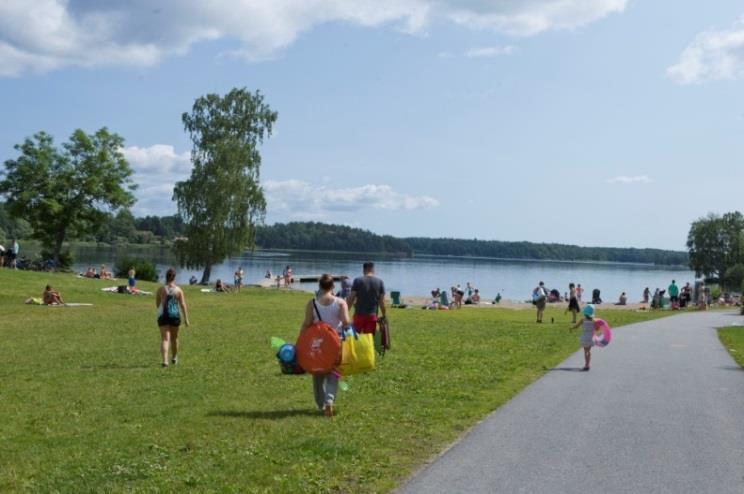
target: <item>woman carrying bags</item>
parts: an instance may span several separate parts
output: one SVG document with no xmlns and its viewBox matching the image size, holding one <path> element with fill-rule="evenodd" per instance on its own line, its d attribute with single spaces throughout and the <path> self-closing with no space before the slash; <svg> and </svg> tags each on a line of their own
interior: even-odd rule
<svg viewBox="0 0 744 494">
<path fill-rule="evenodd" d="M 320 320 L 327 324 L 341 337 L 344 328 L 350 326 L 350 318 L 346 301 L 333 295 L 334 291 L 334 284 L 332 276 L 324 273 L 319 280 L 319 291 L 316 297 L 308 302 L 305 309 L 305 317 L 301 329 L 301 333 Z M 319 410 L 322 410 L 327 417 L 333 417 L 333 408 L 338 386 L 338 376 L 333 372 L 325 374 L 313 374 L 313 382 L 314 398 Z"/>
</svg>

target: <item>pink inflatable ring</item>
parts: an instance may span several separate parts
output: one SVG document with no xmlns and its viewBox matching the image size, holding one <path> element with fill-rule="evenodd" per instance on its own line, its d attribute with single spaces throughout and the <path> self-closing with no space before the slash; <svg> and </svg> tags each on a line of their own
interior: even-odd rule
<svg viewBox="0 0 744 494">
<path fill-rule="evenodd" d="M 601 319 L 596 319 L 594 325 L 595 333 L 592 339 L 595 346 L 602 347 L 606 347 L 610 342 L 612 338 L 612 332 L 610 327 L 608 323 Z"/>
</svg>

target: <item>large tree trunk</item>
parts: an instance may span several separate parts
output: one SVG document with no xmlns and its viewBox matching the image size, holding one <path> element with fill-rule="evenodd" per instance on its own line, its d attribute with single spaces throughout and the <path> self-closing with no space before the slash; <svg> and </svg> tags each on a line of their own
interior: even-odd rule
<svg viewBox="0 0 744 494">
<path fill-rule="evenodd" d="M 205 266 L 200 284 L 206 285 L 209 283 L 211 272 L 211 264 L 209 264 Z"/>
<path fill-rule="evenodd" d="M 54 268 L 58 271 L 60 268 L 60 261 L 61 251 L 63 243 L 65 236 L 65 229 L 60 229 L 57 233 L 54 244 L 53 249 L 53 254 Z"/>
</svg>

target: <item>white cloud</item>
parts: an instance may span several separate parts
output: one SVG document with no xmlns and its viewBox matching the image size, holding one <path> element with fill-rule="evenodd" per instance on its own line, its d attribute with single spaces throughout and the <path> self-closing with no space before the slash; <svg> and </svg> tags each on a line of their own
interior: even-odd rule
<svg viewBox="0 0 744 494">
<path fill-rule="evenodd" d="M 490 29 L 503 33 L 516 36 L 526 36 L 538 34 L 548 30 L 573 29 L 595 21 L 613 13 L 622 12 L 628 4 L 628 0 L 507 0 L 495 1 L 481 0 L 448 0 L 448 17 L 458 23 L 472 29 Z"/>
<path fill-rule="evenodd" d="M 705 31 L 698 34 L 682 53 L 677 63 L 667 68 L 667 74 L 671 79 L 680 84 L 695 84 L 709 81 L 744 78 L 744 15 L 731 29 L 715 31 Z"/>
<path fill-rule="evenodd" d="M 503 55 L 510 55 L 515 52 L 515 48 L 509 44 L 504 46 L 493 46 L 485 47 L 473 48 L 465 52 L 465 56 L 468 58 L 488 58 Z"/>
<path fill-rule="evenodd" d="M 652 181 L 649 177 L 645 175 L 633 176 L 628 176 L 620 175 L 606 180 L 607 183 L 614 184 L 645 184 L 652 183 Z"/>
<path fill-rule="evenodd" d="M 486 29 L 517 36 L 533 35 L 551 29 L 572 29 L 624 10 L 629 0 L 280 0 L 214 0 L 207 2 L 196 0 L 161 0 L 155 5 L 150 0 L 130 0 L 126 2 L 108 2 L 101 0 L 3 0 L 0 4 L 0 76 L 13 76 L 29 71 L 43 72 L 67 66 L 89 67 L 105 65 L 151 66 L 168 56 L 185 54 L 194 43 L 225 38 L 237 40 L 239 48 L 233 52 L 253 60 L 273 56 L 294 42 L 300 34 L 320 24 L 331 22 L 345 22 L 368 27 L 390 24 L 406 32 L 421 32 L 434 20 L 447 20 L 472 29 Z"/>
<path fill-rule="evenodd" d="M 138 201 L 133 208 L 135 215 L 162 215 L 175 213 L 176 207 L 172 200 L 173 188 L 176 182 L 188 178 L 192 168 L 189 152 L 177 153 L 172 145 L 156 144 L 148 147 L 131 146 L 123 149 L 123 154 L 130 164 L 134 172 L 134 179 L 138 186 L 135 192 Z"/>
<path fill-rule="evenodd" d="M 325 185 L 316 185 L 298 180 L 290 180 L 280 181 L 268 180 L 263 185 L 267 198 L 268 208 L 273 212 L 287 213 L 291 219 L 301 220 L 312 219 L 327 219 L 329 214 L 354 212 L 366 209 L 399 210 L 409 210 L 433 208 L 439 205 L 439 201 L 429 196 L 416 196 L 397 192 L 387 185 L 377 185 L 371 184 L 345 188 L 335 188 Z"/>
</svg>

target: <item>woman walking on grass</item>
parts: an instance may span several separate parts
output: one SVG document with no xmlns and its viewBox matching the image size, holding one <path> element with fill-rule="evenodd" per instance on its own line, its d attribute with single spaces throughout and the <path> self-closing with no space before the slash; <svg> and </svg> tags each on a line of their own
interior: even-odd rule
<svg viewBox="0 0 744 494">
<path fill-rule="evenodd" d="M 332 276 L 324 273 L 319 280 L 319 291 L 317 297 L 308 302 L 305 309 L 305 317 L 301 329 L 301 333 L 316 322 L 321 321 L 326 323 L 341 336 L 344 328 L 350 326 L 350 320 L 348 308 L 346 301 L 333 295 L 334 285 Z M 327 417 L 333 417 L 333 408 L 338 386 L 338 377 L 334 372 L 323 375 L 313 375 L 313 386 L 315 402 L 319 410 L 322 410 Z"/>
<path fill-rule="evenodd" d="M 165 285 L 159 288 L 156 294 L 156 304 L 158 317 L 157 321 L 161 335 L 161 340 L 160 349 L 163 369 L 168 367 L 168 360 L 169 346 L 172 347 L 172 354 L 171 363 L 175 365 L 178 361 L 178 335 L 182 316 L 186 326 L 190 325 L 184 294 L 182 290 L 175 284 L 176 272 L 174 268 L 169 268 L 166 273 L 166 281 Z"/>
</svg>

